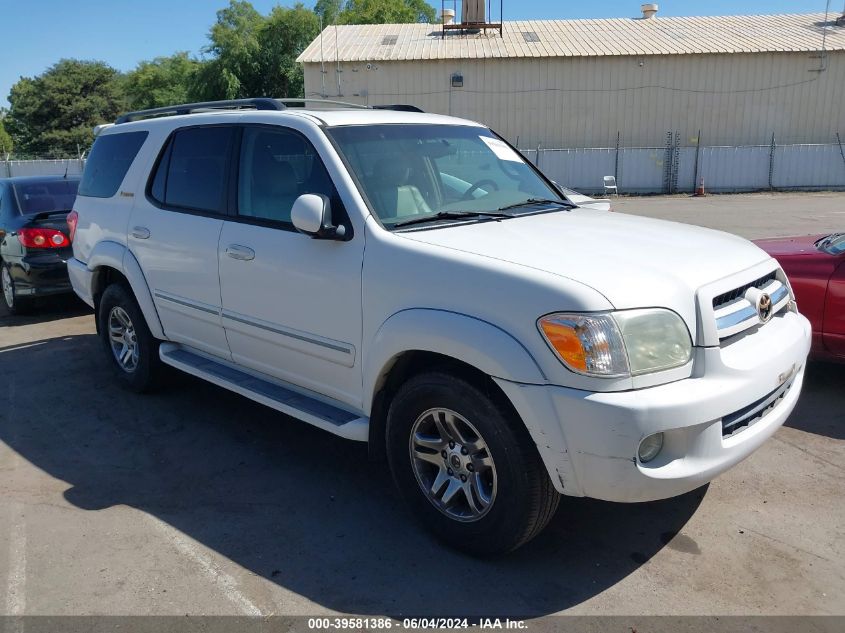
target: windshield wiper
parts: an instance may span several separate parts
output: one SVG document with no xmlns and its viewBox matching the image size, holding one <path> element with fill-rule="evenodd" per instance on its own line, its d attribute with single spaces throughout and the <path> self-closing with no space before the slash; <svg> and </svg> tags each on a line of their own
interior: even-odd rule
<svg viewBox="0 0 845 633">
<path fill-rule="evenodd" d="M 816 247 L 821 249 L 825 248 L 829 245 L 834 241 L 845 235 L 845 233 L 834 233 L 823 238 L 816 242 Z"/>
<path fill-rule="evenodd" d="M 519 208 L 532 206 L 549 205 L 553 205 L 571 209 L 577 206 L 567 201 L 561 200 L 538 198 L 530 198 L 521 202 L 501 207 L 497 210 L 502 211 Z"/>
<path fill-rule="evenodd" d="M 515 217 L 511 214 L 503 213 L 501 209 L 497 211 L 442 211 L 405 220 L 390 225 L 390 228 L 396 228 L 448 219 L 481 218 L 489 217 L 494 218 L 510 218 Z"/>
</svg>

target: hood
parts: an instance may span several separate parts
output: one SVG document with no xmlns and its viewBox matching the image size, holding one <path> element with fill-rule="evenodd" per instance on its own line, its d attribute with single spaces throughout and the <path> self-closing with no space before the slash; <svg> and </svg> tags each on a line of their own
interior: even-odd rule
<svg viewBox="0 0 845 633">
<path fill-rule="evenodd" d="M 817 255 L 821 252 L 815 247 L 815 243 L 827 235 L 822 234 L 820 235 L 815 235 L 775 238 L 754 240 L 755 244 L 774 257 L 790 256 L 795 255 Z"/>
<path fill-rule="evenodd" d="M 673 308 L 687 319 L 695 320 L 695 292 L 699 287 L 742 271 L 769 259 L 766 254 L 747 240 L 723 232 L 677 223 L 617 213 L 611 214 L 580 208 L 517 218 L 401 233 L 409 239 L 497 259 L 563 276 L 587 285 L 599 292 L 617 309 L 657 306 Z"/>
</svg>

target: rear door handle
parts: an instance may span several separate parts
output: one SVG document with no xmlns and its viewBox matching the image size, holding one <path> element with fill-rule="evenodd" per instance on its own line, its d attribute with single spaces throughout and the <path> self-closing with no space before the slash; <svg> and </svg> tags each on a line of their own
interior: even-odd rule
<svg viewBox="0 0 845 633">
<path fill-rule="evenodd" d="M 255 257 L 255 253 L 253 249 L 245 246 L 235 244 L 231 244 L 226 249 L 226 254 L 231 258 L 246 261 L 253 260 Z"/>
<path fill-rule="evenodd" d="M 138 226 L 132 228 L 131 235 L 138 239 L 147 239 L 150 237 L 150 233 L 149 228 Z"/>
</svg>

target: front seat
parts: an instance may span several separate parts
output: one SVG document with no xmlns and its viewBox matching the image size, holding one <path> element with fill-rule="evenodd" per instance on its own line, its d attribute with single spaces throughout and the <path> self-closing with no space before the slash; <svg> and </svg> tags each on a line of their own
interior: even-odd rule
<svg viewBox="0 0 845 633">
<path fill-rule="evenodd" d="M 390 159 L 381 159 L 377 164 L 374 172 L 372 189 L 379 214 L 382 218 L 403 217 L 432 213 L 432 210 L 417 187 L 410 183 L 411 169 L 410 165 L 401 157 L 395 157 Z"/>
<path fill-rule="evenodd" d="M 262 155 L 253 161 L 251 200 L 250 208 L 244 214 L 284 222 L 291 222 L 291 212 L 292 206 L 299 194 L 299 187 L 295 171 L 291 164 L 287 161 L 279 161 L 272 155 Z"/>
</svg>

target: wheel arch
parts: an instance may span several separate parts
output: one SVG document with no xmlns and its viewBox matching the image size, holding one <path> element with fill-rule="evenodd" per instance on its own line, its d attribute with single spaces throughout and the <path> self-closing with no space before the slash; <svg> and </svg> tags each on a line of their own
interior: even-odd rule
<svg viewBox="0 0 845 633">
<path fill-rule="evenodd" d="M 145 277 L 134 255 L 124 246 L 115 242 L 104 241 L 99 243 L 92 252 L 86 267 L 93 272 L 92 287 L 92 296 L 95 306 L 95 314 L 99 307 L 100 298 L 110 283 L 121 283 L 127 286 L 137 301 L 152 335 L 158 339 L 164 339 L 165 335 Z"/>
<path fill-rule="evenodd" d="M 483 389 L 486 393 L 510 409 L 519 418 L 515 407 L 493 378 L 503 378 L 519 382 L 542 383 L 547 381 L 543 371 L 528 351 L 517 339 L 494 324 L 463 314 L 434 309 L 411 309 L 396 313 L 385 322 L 373 338 L 369 348 L 374 351 L 365 362 L 364 389 L 366 410 L 370 412 L 369 442 L 371 458 L 383 458 L 387 413 L 392 398 L 403 382 L 421 371 L 436 369 L 444 370 L 461 377 Z"/>
</svg>

